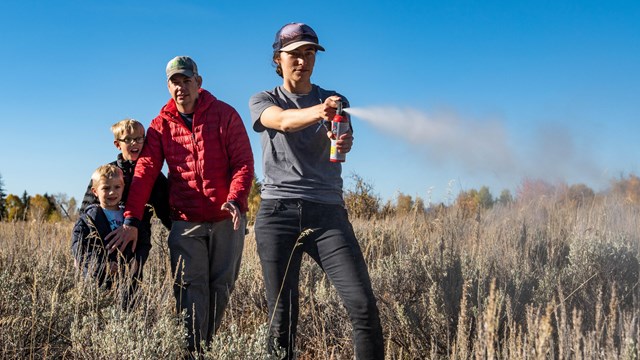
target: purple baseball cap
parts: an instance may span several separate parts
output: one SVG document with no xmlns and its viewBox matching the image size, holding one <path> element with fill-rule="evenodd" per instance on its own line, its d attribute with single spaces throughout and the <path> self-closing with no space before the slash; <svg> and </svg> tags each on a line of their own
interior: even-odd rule
<svg viewBox="0 0 640 360">
<path fill-rule="evenodd" d="M 304 45 L 314 45 L 317 50 L 326 51 L 319 43 L 317 34 L 315 32 L 310 26 L 302 23 L 289 23 L 281 28 L 276 34 L 273 46 L 274 52 L 281 51 L 290 51 Z"/>
</svg>

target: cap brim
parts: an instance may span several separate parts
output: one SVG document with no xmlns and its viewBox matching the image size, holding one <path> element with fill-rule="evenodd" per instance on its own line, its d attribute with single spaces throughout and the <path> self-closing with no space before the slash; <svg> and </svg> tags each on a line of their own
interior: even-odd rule
<svg viewBox="0 0 640 360">
<path fill-rule="evenodd" d="M 193 77 L 194 75 L 194 74 L 191 70 L 179 69 L 177 70 L 175 70 L 169 73 L 167 73 L 167 78 L 168 80 L 173 76 L 177 74 L 181 74 L 188 77 Z"/>
<path fill-rule="evenodd" d="M 280 49 L 279 51 L 291 51 L 296 49 L 304 45 L 313 45 L 316 49 L 321 51 L 325 51 L 324 47 L 314 42 L 308 41 L 299 41 L 292 43 Z"/>
</svg>

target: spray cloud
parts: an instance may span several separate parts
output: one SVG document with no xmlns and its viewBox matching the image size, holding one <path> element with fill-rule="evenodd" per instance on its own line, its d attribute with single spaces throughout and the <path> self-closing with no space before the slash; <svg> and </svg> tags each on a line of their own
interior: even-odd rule
<svg viewBox="0 0 640 360">
<path fill-rule="evenodd" d="M 558 125 L 551 127 L 541 127 L 533 136 L 529 136 L 526 143 L 513 144 L 504 124 L 498 120 L 484 121 L 464 119 L 452 113 L 441 113 L 435 116 L 430 116 L 418 110 L 389 107 L 371 107 L 369 108 L 349 108 L 344 110 L 354 117 L 366 121 L 379 130 L 409 143 L 417 150 L 423 153 L 431 163 L 460 165 L 468 173 L 485 172 L 516 181 L 526 177 L 532 177 L 555 180 L 574 176 L 587 177 L 600 180 L 601 176 L 584 149 L 578 150 L 569 131 Z"/>
</svg>

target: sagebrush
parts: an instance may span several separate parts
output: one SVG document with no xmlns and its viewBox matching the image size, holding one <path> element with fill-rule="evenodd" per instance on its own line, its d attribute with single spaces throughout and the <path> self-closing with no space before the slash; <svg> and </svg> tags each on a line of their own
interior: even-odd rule
<svg viewBox="0 0 640 360">
<path fill-rule="evenodd" d="M 353 219 L 353 225 L 367 260 L 385 331 L 386 359 L 452 358 L 457 359 L 529 359 L 638 358 L 640 208 L 612 196 L 602 196 L 581 204 L 559 202 L 547 197 L 501 205 L 472 213 L 454 206 L 377 219 Z M 154 245 L 134 310 L 126 311 L 119 304 L 117 290 L 105 291 L 78 276 L 68 247 L 72 223 L 0 222 L 0 349 L 3 359 L 45 358 L 58 359 L 178 359 L 185 356 L 185 333 L 182 314 L 175 314 L 165 229 L 154 225 Z M 213 359 L 264 359 L 267 309 L 252 231 L 246 239 L 241 273 L 221 328 L 204 357 Z M 301 271 L 301 301 L 298 349 L 300 359 L 353 359 L 350 324 L 340 298 L 317 265 L 307 258 Z"/>
</svg>

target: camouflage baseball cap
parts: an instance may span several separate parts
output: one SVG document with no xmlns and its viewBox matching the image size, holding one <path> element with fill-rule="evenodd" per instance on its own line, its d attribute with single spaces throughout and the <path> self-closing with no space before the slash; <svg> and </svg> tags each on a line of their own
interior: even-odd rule
<svg viewBox="0 0 640 360">
<path fill-rule="evenodd" d="M 173 75 L 178 74 L 182 74 L 188 77 L 193 77 L 194 75 L 198 75 L 197 65 L 190 57 L 186 56 L 177 56 L 168 62 L 166 69 L 167 80 L 169 80 Z"/>
</svg>

